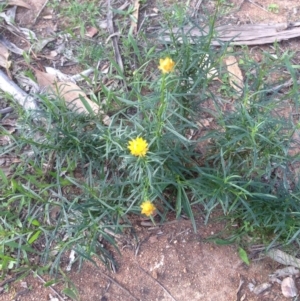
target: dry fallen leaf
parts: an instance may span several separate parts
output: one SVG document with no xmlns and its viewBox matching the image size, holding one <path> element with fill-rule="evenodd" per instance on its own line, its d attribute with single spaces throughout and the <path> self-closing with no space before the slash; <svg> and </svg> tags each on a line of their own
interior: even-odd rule
<svg viewBox="0 0 300 301">
<path fill-rule="evenodd" d="M 300 259 L 286 253 L 278 249 L 272 249 L 267 252 L 267 256 L 279 263 L 286 265 L 293 266 L 297 268 L 299 268 L 300 264 Z"/>
<path fill-rule="evenodd" d="M 87 30 L 85 35 L 88 37 L 92 37 L 91 38 L 95 36 L 98 32 L 97 28 L 93 27 L 89 27 Z"/>
<path fill-rule="evenodd" d="M 8 156 L 5 155 L 1 156 L 0 157 L 0 166 L 2 170 L 5 166 L 6 167 L 10 168 L 12 165 L 12 164 L 16 163 L 20 163 L 21 161 L 18 157 L 14 156 L 6 155 Z"/>
<path fill-rule="evenodd" d="M 0 43 L 0 66 L 6 69 L 6 70 L 10 68 L 11 64 L 11 61 L 8 60 L 9 54 L 9 53 L 6 47 Z"/>
<path fill-rule="evenodd" d="M 263 283 L 259 285 L 258 285 L 253 289 L 253 293 L 257 295 L 258 295 L 262 293 L 268 289 L 272 286 L 270 283 Z"/>
<path fill-rule="evenodd" d="M 227 68 L 229 75 L 229 82 L 232 87 L 237 91 L 239 97 L 241 95 L 244 87 L 243 76 L 241 70 L 238 65 L 238 63 L 235 57 L 233 56 L 228 56 L 225 60 L 226 66 L 227 64 Z"/>
<path fill-rule="evenodd" d="M 279 277 L 284 277 L 294 275 L 298 275 L 299 273 L 299 269 L 296 268 L 292 266 L 288 266 L 290 267 L 281 268 L 283 269 L 278 269 L 274 272 L 272 276 Z"/>
<path fill-rule="evenodd" d="M 50 51 L 50 57 L 56 57 L 58 54 L 58 52 L 54 50 L 52 51 Z"/>
<path fill-rule="evenodd" d="M 24 51 L 16 46 L 16 45 L 12 43 L 4 37 L 5 36 L 0 35 L 0 44 L 7 48 L 7 50 L 9 50 L 14 53 L 21 55 L 23 55 Z M 0 16 L 1 18 L 1 14 L 0 12 Z"/>
<path fill-rule="evenodd" d="M 291 298 L 296 296 L 298 291 L 296 287 L 294 279 L 292 277 L 288 277 L 282 280 L 281 286 L 282 294 L 287 298 Z"/>
<path fill-rule="evenodd" d="M 36 52 L 41 52 L 44 47 L 48 44 L 56 39 L 55 37 L 47 37 L 49 38 L 45 38 L 37 41 L 32 45 L 33 50 Z"/>
<path fill-rule="evenodd" d="M 58 81 L 56 76 L 54 74 L 50 74 L 38 71 L 36 71 L 36 75 L 39 86 L 43 89 L 49 90 L 53 93 L 58 94 L 64 98 L 68 106 L 80 113 L 90 113 L 86 107 L 83 103 L 82 100 L 87 102 L 94 112 L 97 113 L 99 110 L 99 106 L 91 101 L 81 89 L 75 84 L 71 82 L 67 82 Z"/>
<path fill-rule="evenodd" d="M 31 9 L 31 6 L 27 3 L 21 0 L 9 0 L 6 4 L 10 6 L 18 6 L 23 7 L 29 9 Z"/>
<path fill-rule="evenodd" d="M 50 74 L 46 73 L 36 70 L 35 72 L 38 83 L 41 88 L 60 96 L 64 98 L 68 107 L 69 108 L 78 112 L 79 113 L 89 114 L 93 112 L 97 114 L 98 113 L 103 114 L 98 105 L 90 100 L 82 89 L 74 83 L 69 81 L 64 82 L 62 81 L 58 81 L 56 76 L 54 74 Z M 109 116 L 105 115 L 103 117 L 103 123 L 107 125 L 111 124 Z"/>
</svg>

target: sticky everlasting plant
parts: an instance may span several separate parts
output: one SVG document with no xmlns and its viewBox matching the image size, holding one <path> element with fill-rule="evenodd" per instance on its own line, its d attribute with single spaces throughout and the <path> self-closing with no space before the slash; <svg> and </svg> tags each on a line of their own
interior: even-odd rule
<svg viewBox="0 0 300 301">
<path fill-rule="evenodd" d="M 169 73 L 173 71 L 174 71 L 175 62 L 169 57 L 167 57 L 163 59 L 160 59 L 158 69 L 160 69 L 163 74 Z"/>
<path fill-rule="evenodd" d="M 150 201 L 145 201 L 140 205 L 141 209 L 141 213 L 146 215 L 147 216 L 151 216 L 155 212 L 156 208 Z"/>
<path fill-rule="evenodd" d="M 148 149 L 148 145 L 147 141 L 140 137 L 138 137 L 136 138 L 131 140 L 128 144 L 128 148 L 133 156 L 142 157 L 146 156 Z"/>
<path fill-rule="evenodd" d="M 0 170 L 0 187 L 1 235 L 2 256 L 9 259 L 1 267 L 3 271 L 21 262 L 28 262 L 28 252 L 38 253 L 43 266 L 50 261 L 55 263 L 52 267 L 58 269 L 60 258 L 64 258 L 66 251 L 75 250 L 79 258 L 91 258 L 98 255 L 109 267 L 112 259 L 104 246 L 113 241 L 111 231 L 122 233 L 125 227 L 129 227 L 131 218 L 134 214 L 146 216 L 155 222 L 163 222 L 171 210 L 178 218 L 183 213 L 190 218 L 196 232 L 195 212 L 205 216 L 207 221 L 213 209 L 222 209 L 225 215 L 234 219 L 238 216 L 237 224 L 244 225 L 238 230 L 254 233 L 266 228 L 272 239 L 282 237 L 288 242 L 299 240 L 300 185 L 298 180 L 292 178 L 291 165 L 299 162 L 298 155 L 290 158 L 291 133 L 296 130 L 293 123 L 275 116 L 285 101 L 292 105 L 299 106 L 298 86 L 296 82 L 289 93 L 278 93 L 271 87 L 267 65 L 278 64 L 271 69 L 286 74 L 296 75 L 287 55 L 275 61 L 271 59 L 260 64 L 243 57 L 246 86 L 239 98 L 233 101 L 218 93 L 220 83 L 212 78 L 222 78 L 224 71 L 223 59 L 227 54 L 228 45 L 220 43 L 218 48 L 211 48 L 215 17 L 200 23 L 209 25 L 197 30 L 205 34 L 190 40 L 185 30 L 186 20 L 179 25 L 172 12 L 166 15 L 167 29 L 170 34 L 170 41 L 157 49 L 146 37 L 141 45 L 138 37 L 120 40 L 120 46 L 129 53 L 125 66 L 135 66 L 135 72 L 122 71 L 111 55 L 100 58 L 110 64 L 109 80 L 117 84 L 122 80 L 123 86 L 116 89 L 97 80 L 102 76 L 95 76 L 88 84 L 100 88 L 99 95 L 89 94 L 93 101 L 103 104 L 103 109 L 110 117 L 109 125 L 103 123 L 102 119 L 89 108 L 90 115 L 81 115 L 68 109 L 62 95 L 54 98 L 42 93 L 39 97 L 44 109 L 36 113 L 43 122 L 35 123 L 25 114 L 20 120 L 17 137 L 5 130 L 5 135 L 11 135 L 13 145 L 0 145 L 3 155 L 13 152 L 22 162 L 11 168 L 9 177 Z M 234 96 L 237 92 L 228 84 L 228 88 Z M 233 110 L 224 111 L 229 102 Z M 45 244 L 44 252 L 39 248 Z M 178 33 L 172 33 L 176 27 Z"/>
</svg>

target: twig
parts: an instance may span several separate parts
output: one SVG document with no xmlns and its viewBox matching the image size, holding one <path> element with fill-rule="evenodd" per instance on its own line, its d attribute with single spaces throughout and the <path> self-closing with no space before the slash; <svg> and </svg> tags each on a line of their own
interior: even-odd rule
<svg viewBox="0 0 300 301">
<path fill-rule="evenodd" d="M 62 301 L 66 301 L 65 300 L 53 287 L 49 286 L 50 290 Z M 34 272 L 35 271 L 31 270 L 35 277 L 35 274 L 44 285 L 46 282 L 39 274 Z"/>
<path fill-rule="evenodd" d="M 112 38 L 114 52 L 116 60 L 123 73 L 124 69 L 124 68 L 121 56 L 119 51 L 118 42 L 118 37 L 111 35 L 115 34 L 113 23 L 113 15 L 112 11 L 111 2 L 110 0 L 107 1 L 108 5 L 107 22 L 107 24 L 109 33 Z"/>
<path fill-rule="evenodd" d="M 290 79 L 286 82 L 282 84 L 276 86 L 266 91 L 269 92 L 274 92 L 282 90 L 283 88 L 287 88 L 293 85 L 293 81 L 294 82 L 292 78 Z M 298 84 L 300 85 L 300 80 L 298 80 L 297 83 Z"/>
<path fill-rule="evenodd" d="M 240 280 L 239 285 L 237 291 L 236 295 L 237 293 L 237 301 L 238 301 L 239 298 L 240 300 L 239 296 L 241 289 L 245 281 L 243 280 L 241 275 L 239 273 Z"/>
<path fill-rule="evenodd" d="M 137 263 L 138 268 L 142 271 L 147 275 L 160 286 L 173 301 L 177 301 L 176 300 L 170 293 L 159 281 L 154 278 L 138 264 Z"/>
<path fill-rule="evenodd" d="M 138 30 L 139 14 L 140 1 L 138 0 L 134 0 L 134 11 L 132 16 L 133 18 L 131 24 L 131 29 L 134 34 L 137 34 Z"/>
<path fill-rule="evenodd" d="M 0 283 L 0 287 L 3 287 L 8 284 L 15 281 L 19 276 L 23 274 L 23 272 L 18 272 L 20 273 L 16 273 L 16 275 L 11 278 L 8 279 L 3 281 Z"/>
<path fill-rule="evenodd" d="M 255 6 L 263 10 L 268 13 L 270 13 L 270 11 L 269 11 L 263 7 L 257 4 L 253 1 L 251 0 L 246 0 Z"/>
<path fill-rule="evenodd" d="M 139 299 L 132 295 L 128 290 L 123 287 L 116 281 L 111 277 L 107 275 L 103 272 L 99 270 L 100 274 L 111 281 L 112 282 L 116 285 L 122 290 L 124 291 L 134 299 L 134 300 L 139 301 Z"/>
<path fill-rule="evenodd" d="M 9 113 L 13 111 L 13 108 L 11 107 L 7 107 L 3 109 L 0 109 L 0 115 Z"/>
<path fill-rule="evenodd" d="M 94 68 L 90 68 L 86 70 L 85 70 L 80 73 L 76 74 L 70 77 L 74 80 L 77 81 L 83 80 L 85 76 L 86 77 L 87 77 L 94 72 Z"/>
<path fill-rule="evenodd" d="M 146 19 L 146 15 L 147 17 L 146 12 L 144 12 L 144 17 L 143 17 L 140 25 L 137 31 L 137 35 L 139 33 L 143 26 Z"/>
<path fill-rule="evenodd" d="M 35 24 L 37 20 L 43 9 L 44 9 L 48 2 L 48 0 L 46 0 L 39 11 L 38 12 L 33 22 L 33 24 Z"/>
<path fill-rule="evenodd" d="M 192 14 L 192 17 L 196 17 L 195 16 L 199 9 L 201 5 L 203 0 L 198 0 L 198 1 L 195 6 Z"/>
<path fill-rule="evenodd" d="M 25 289 L 20 291 L 16 293 L 16 295 L 12 298 L 15 300 L 19 300 L 18 297 L 26 294 L 30 292 L 29 288 L 27 288 Z"/>
</svg>

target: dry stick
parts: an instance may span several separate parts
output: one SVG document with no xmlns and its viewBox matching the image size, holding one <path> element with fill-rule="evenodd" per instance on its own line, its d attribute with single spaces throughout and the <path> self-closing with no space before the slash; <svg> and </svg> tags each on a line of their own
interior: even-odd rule
<svg viewBox="0 0 300 301">
<path fill-rule="evenodd" d="M 14 100 L 18 102 L 25 110 L 37 110 L 38 107 L 34 98 L 26 93 L 14 82 L 7 77 L 5 73 L 3 73 L 0 69 L 0 90 L 1 90 L 13 96 Z"/>
<path fill-rule="evenodd" d="M 293 85 L 294 82 L 292 78 L 286 82 L 282 84 L 280 84 L 266 91 L 269 92 L 273 92 L 278 91 L 284 88 L 287 88 Z M 298 79 L 297 84 L 300 84 L 300 80 L 299 81 Z"/>
<path fill-rule="evenodd" d="M 195 17 L 196 13 L 197 13 L 201 5 L 203 0 L 198 0 L 198 1 L 195 6 L 194 9 L 193 14 L 192 12 L 192 17 Z"/>
<path fill-rule="evenodd" d="M 54 294 L 62 301 L 66 301 L 65 300 L 53 287 L 49 286 L 49 287 Z M 31 270 L 35 277 L 35 274 L 40 280 L 44 285 L 46 282 L 38 273 L 36 273 L 32 270 Z"/>
<path fill-rule="evenodd" d="M 7 107 L 3 109 L 0 109 L 0 115 L 9 113 L 13 111 L 13 108 L 11 107 Z"/>
<path fill-rule="evenodd" d="M 111 36 L 115 34 L 113 23 L 113 15 L 112 11 L 111 2 L 110 0 L 107 1 L 108 5 L 107 22 L 107 24 L 108 30 L 111 37 L 113 43 L 113 47 L 116 60 L 122 71 L 123 73 L 124 69 L 124 68 L 121 56 L 119 51 L 118 42 L 118 37 L 114 36 Z"/>
<path fill-rule="evenodd" d="M 23 272 L 18 272 L 20 273 L 16 273 L 16 275 L 11 278 L 8 279 L 3 281 L 0 283 L 0 287 L 3 287 L 8 284 L 15 281 L 19 276 L 23 274 Z"/>
<path fill-rule="evenodd" d="M 249 2 L 255 6 L 265 11 L 265 12 L 269 13 L 271 12 L 267 10 L 263 7 L 257 4 L 253 1 L 252 0 L 248 0 L 248 2 Z"/>
<path fill-rule="evenodd" d="M 177 301 L 176 300 L 164 286 L 157 280 L 150 275 L 150 274 L 137 264 L 138 268 L 146 274 L 161 287 L 173 301 Z"/>
<path fill-rule="evenodd" d="M 123 287 L 116 281 L 111 277 L 107 275 L 103 272 L 99 270 L 100 274 L 111 281 L 112 282 L 117 285 L 120 289 L 124 291 L 134 299 L 134 300 L 139 301 L 139 299 L 132 295 L 128 290 Z"/>
<path fill-rule="evenodd" d="M 48 0 L 46 0 L 37 14 L 33 22 L 33 24 L 35 24 L 37 20 L 43 9 L 44 9 L 48 2 Z"/>
<path fill-rule="evenodd" d="M 236 295 L 237 293 L 237 297 L 238 297 L 241 289 L 245 281 L 243 280 L 240 274 L 239 275 L 240 279 L 239 286 L 238 287 Z"/>
<path fill-rule="evenodd" d="M 138 0 L 134 0 L 134 9 L 133 16 L 134 20 L 132 20 L 131 25 L 131 29 L 134 34 L 137 34 L 138 30 L 139 14 L 140 1 Z"/>
</svg>

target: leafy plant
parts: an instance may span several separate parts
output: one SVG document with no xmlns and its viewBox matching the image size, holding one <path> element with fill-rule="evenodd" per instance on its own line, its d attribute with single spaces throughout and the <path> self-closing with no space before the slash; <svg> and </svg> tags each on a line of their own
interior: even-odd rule
<svg viewBox="0 0 300 301">
<path fill-rule="evenodd" d="M 274 3 L 272 3 L 268 5 L 268 11 L 278 14 L 279 12 L 279 5 Z"/>
<path fill-rule="evenodd" d="M 240 58 L 246 79 L 243 94 L 232 102 L 233 90 L 226 87 L 227 82 L 222 59 L 227 55 L 228 43 L 222 43 L 218 49 L 211 48 L 217 14 L 205 21 L 209 29 L 206 35 L 190 38 L 183 27 L 190 22 L 176 10 L 176 19 L 171 11 L 164 13 L 164 33 L 168 30 L 170 40 L 158 48 L 153 39 L 147 42 L 143 34 L 136 41 L 131 34 L 120 39 L 125 55 L 127 70 L 123 71 L 110 52 L 105 54 L 104 48 L 94 49 L 97 57 L 99 49 L 109 67 L 107 79 L 113 80 L 117 87 L 105 85 L 96 74 L 92 80 L 87 78 L 87 85 L 93 88 L 90 97 L 110 115 L 110 123 L 103 124 L 103 115 L 88 110 L 90 114 L 80 114 L 67 108 L 62 94 L 57 96 L 43 94 L 38 96 L 42 109 L 33 117 L 24 111 L 20 116 L 16 135 L 6 133 L 14 143 L 0 148 L 1 154 L 12 153 L 20 157 L 21 162 L 13 165 L 10 177 L 1 172 L 0 233 L 1 248 L 0 253 L 2 271 L 32 265 L 30 253 L 39 255 L 39 263 L 44 265 L 51 260 L 50 272 L 58 272 L 63 255 L 68 251 L 75 250 L 79 264 L 85 259 L 92 260 L 95 255 L 108 266 L 114 266 L 113 258 L 107 245 L 116 245 L 115 238 L 131 225 L 131 216 L 135 214 L 146 214 L 155 224 L 163 221 L 168 211 L 174 211 L 177 217 L 184 213 L 190 218 L 195 229 L 194 205 L 201 204 L 207 222 L 212 211 L 221 208 L 225 216 L 239 225 L 237 232 L 229 238 L 218 242 L 231 242 L 245 234 L 261 237 L 266 244 L 280 240 L 286 243 L 299 242 L 298 236 L 300 227 L 297 217 L 299 213 L 299 182 L 289 167 L 300 160 L 297 155 L 291 157 L 289 150 L 294 146 L 293 135 L 298 129 L 291 119 L 284 118 L 277 112 L 287 100 L 298 106 L 298 88 L 296 80 L 288 95 L 272 90 L 274 83 L 269 80 L 270 73 L 286 70 L 295 78 L 295 71 L 290 62 L 291 56 L 285 54 L 276 62 L 266 55 L 261 63 L 248 59 L 247 53 Z M 214 124 L 202 131 L 207 118 L 213 119 Z M 78 51 L 78 55 L 86 62 L 86 53 Z M 214 81 L 215 76 L 223 79 L 223 89 L 219 81 Z M 194 25 L 200 32 L 204 32 L 204 28 Z M 225 110 L 227 104 L 231 104 L 232 109 Z M 241 256 L 246 261 L 245 254 L 241 251 Z M 66 8 L 75 13 L 74 7 Z"/>
</svg>

